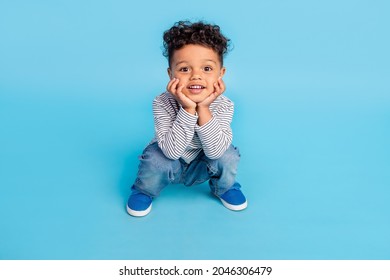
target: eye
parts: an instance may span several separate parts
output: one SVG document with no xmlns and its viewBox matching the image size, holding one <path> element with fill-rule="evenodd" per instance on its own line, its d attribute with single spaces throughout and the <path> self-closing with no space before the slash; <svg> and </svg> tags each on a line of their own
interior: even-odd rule
<svg viewBox="0 0 390 280">
<path fill-rule="evenodd" d="M 205 72 L 209 72 L 213 70 L 212 67 L 208 66 L 206 66 L 205 68 L 204 66 L 204 70 Z"/>
<path fill-rule="evenodd" d="M 178 70 L 181 72 L 189 72 L 189 68 L 187 67 L 182 67 Z"/>
</svg>

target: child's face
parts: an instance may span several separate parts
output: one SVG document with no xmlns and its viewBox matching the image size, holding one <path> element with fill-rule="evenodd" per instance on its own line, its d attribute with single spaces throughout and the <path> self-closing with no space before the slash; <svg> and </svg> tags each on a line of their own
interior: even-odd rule
<svg viewBox="0 0 390 280">
<path fill-rule="evenodd" d="M 170 68 L 168 69 L 168 73 L 171 79 L 175 78 L 179 79 L 179 86 L 184 85 L 182 92 L 195 103 L 199 103 L 215 91 L 214 86 L 218 79 L 218 78 L 223 76 L 225 72 L 225 68 L 220 63 L 219 55 L 213 49 L 198 45 L 191 44 L 173 52 Z"/>
</svg>

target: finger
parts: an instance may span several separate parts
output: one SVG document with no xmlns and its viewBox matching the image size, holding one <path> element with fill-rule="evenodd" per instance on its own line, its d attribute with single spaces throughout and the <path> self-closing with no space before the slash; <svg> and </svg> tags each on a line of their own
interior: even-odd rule
<svg viewBox="0 0 390 280">
<path fill-rule="evenodd" d="M 175 79 L 176 78 L 172 78 L 168 83 L 166 88 L 168 92 L 169 90 L 170 92 L 170 89 Z"/>
<path fill-rule="evenodd" d="M 212 93 L 206 97 L 201 103 L 203 104 L 207 104 L 207 105 L 211 104 L 216 98 L 218 96 L 214 93 Z"/>
<path fill-rule="evenodd" d="M 188 98 L 182 91 L 184 87 L 184 85 L 179 85 L 176 91 L 176 94 L 175 94 L 179 100 L 184 101 L 188 100 Z"/>
<path fill-rule="evenodd" d="M 184 85 L 179 85 L 177 89 L 177 93 L 178 92 L 182 93 L 182 91 L 184 87 Z"/>
<path fill-rule="evenodd" d="M 167 90 L 173 94 L 176 94 L 177 90 L 178 82 L 179 84 L 179 79 L 175 78 L 174 78 L 168 83 Z"/>
<path fill-rule="evenodd" d="M 219 95 L 223 93 L 225 89 L 225 85 L 221 77 L 220 77 L 215 84 L 216 84 L 215 87 L 216 91 Z"/>
<path fill-rule="evenodd" d="M 179 102 L 183 107 L 190 107 L 197 104 L 194 103 L 194 102 L 183 93 L 180 91 L 178 91 L 176 97 L 177 95 L 177 99 Z"/>
<path fill-rule="evenodd" d="M 216 93 L 211 93 L 213 94 L 210 94 L 208 98 L 207 98 L 210 102 L 211 103 L 220 95 Z"/>
<path fill-rule="evenodd" d="M 188 99 L 186 95 L 181 92 L 179 92 L 175 95 L 177 96 L 177 101 L 179 101 L 182 105 L 186 103 L 187 99 Z"/>
<path fill-rule="evenodd" d="M 221 92 L 222 93 L 225 91 L 226 87 L 224 81 L 223 82 L 222 77 L 220 77 L 217 82 L 218 82 Z"/>
<path fill-rule="evenodd" d="M 222 90 L 219 83 L 217 82 L 215 83 L 214 84 L 214 93 L 216 96 L 217 97 L 222 94 Z"/>
</svg>

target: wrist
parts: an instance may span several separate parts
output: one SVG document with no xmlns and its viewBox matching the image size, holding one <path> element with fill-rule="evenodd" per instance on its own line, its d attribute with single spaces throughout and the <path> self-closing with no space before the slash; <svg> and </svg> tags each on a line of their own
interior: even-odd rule
<svg viewBox="0 0 390 280">
<path fill-rule="evenodd" d="M 196 110 L 199 114 L 199 112 L 206 112 L 210 111 L 210 110 L 208 105 L 200 105 L 198 104 L 197 108 L 196 106 Z"/>
<path fill-rule="evenodd" d="M 186 112 L 190 114 L 195 115 L 197 111 L 196 108 L 197 107 L 183 107 L 183 108 Z"/>
<path fill-rule="evenodd" d="M 208 122 L 212 118 L 212 114 L 208 106 L 199 106 L 197 107 L 198 121 L 198 125 L 201 126 L 202 126 Z"/>
</svg>

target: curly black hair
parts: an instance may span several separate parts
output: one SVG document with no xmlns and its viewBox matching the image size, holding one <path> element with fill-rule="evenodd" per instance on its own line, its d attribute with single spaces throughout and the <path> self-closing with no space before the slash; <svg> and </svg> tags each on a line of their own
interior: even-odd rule
<svg viewBox="0 0 390 280">
<path fill-rule="evenodd" d="M 189 21 L 179 21 L 172 26 L 169 30 L 165 31 L 163 36 L 164 44 L 164 56 L 168 58 L 169 66 L 171 63 L 171 59 L 174 51 L 180 49 L 186 45 L 191 44 L 201 45 L 213 49 L 219 56 L 221 65 L 223 65 L 223 57 L 228 51 L 230 40 L 222 34 L 218 25 L 207 24 L 201 21 L 193 23 Z"/>
</svg>

